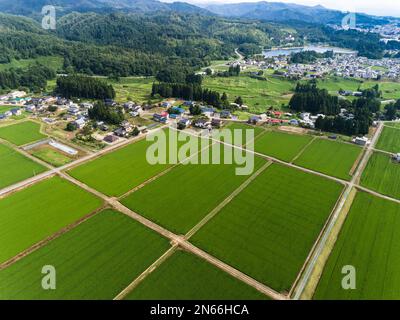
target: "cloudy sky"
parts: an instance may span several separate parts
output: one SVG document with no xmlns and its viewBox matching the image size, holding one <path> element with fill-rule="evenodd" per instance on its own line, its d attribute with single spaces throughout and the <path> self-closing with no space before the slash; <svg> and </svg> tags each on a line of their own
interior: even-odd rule
<svg viewBox="0 0 400 320">
<path fill-rule="evenodd" d="M 274 0 L 274 2 L 280 2 L 295 3 L 307 5 L 311 5 L 311 6 L 320 4 L 328 8 L 342 10 L 344 11 L 363 12 L 376 15 L 388 15 L 400 17 L 400 4 L 399 0 Z M 192 3 L 196 4 L 203 3 L 227 3 L 250 2 L 257 2 L 257 0 L 183 0 L 183 1 Z M 171 0 L 167 0 L 165 1 L 171 2 Z"/>
</svg>

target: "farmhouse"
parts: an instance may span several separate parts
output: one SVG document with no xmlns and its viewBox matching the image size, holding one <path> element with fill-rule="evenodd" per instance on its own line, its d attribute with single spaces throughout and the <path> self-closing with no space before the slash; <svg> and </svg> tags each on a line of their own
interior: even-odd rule
<svg viewBox="0 0 400 320">
<path fill-rule="evenodd" d="M 357 137 L 352 140 L 353 142 L 354 143 L 361 146 L 365 146 L 369 141 L 367 137 Z"/>
<path fill-rule="evenodd" d="M 224 118 L 226 119 L 231 117 L 231 115 L 230 111 L 226 110 L 222 110 L 220 113 L 220 118 Z"/>
<path fill-rule="evenodd" d="M 198 119 L 194 121 L 193 125 L 198 128 L 207 129 L 210 124 L 210 122 L 206 119 Z"/>
<path fill-rule="evenodd" d="M 153 119 L 158 122 L 163 123 L 167 123 L 168 121 L 168 117 L 162 114 L 158 114 L 157 113 L 153 114 Z"/>
<path fill-rule="evenodd" d="M 116 142 L 119 138 L 117 136 L 113 135 L 109 135 L 105 137 L 104 140 L 104 141 L 108 143 L 112 143 Z"/>
<path fill-rule="evenodd" d="M 186 127 L 190 125 L 190 120 L 185 118 L 184 118 L 179 121 L 179 125 L 180 125 L 186 128 Z"/>
<path fill-rule="evenodd" d="M 12 115 L 17 116 L 21 115 L 22 113 L 22 112 L 19 108 L 15 108 L 11 110 L 10 110 L 12 114 Z"/>
<path fill-rule="evenodd" d="M 82 129 L 86 124 L 86 120 L 84 118 L 80 118 L 76 120 L 73 123 L 80 129 Z"/>
</svg>

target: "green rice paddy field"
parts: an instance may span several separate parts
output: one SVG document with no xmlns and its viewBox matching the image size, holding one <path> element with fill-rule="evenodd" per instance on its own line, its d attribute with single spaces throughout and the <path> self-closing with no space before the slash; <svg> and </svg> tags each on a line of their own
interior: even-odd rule
<svg viewBox="0 0 400 320">
<path fill-rule="evenodd" d="M 232 277 L 226 273 L 211 265 L 202 259 L 183 251 L 177 251 L 163 263 L 132 291 L 126 298 L 129 300 L 211 300 L 223 300 L 267 299 L 267 297 L 244 283 Z"/>
<path fill-rule="evenodd" d="M 26 249 L 86 215 L 90 213 L 101 206 L 101 200 L 72 184 L 58 177 L 54 177 L 43 181 L 4 198 L 0 199 L 0 263 L 4 262 Z"/>
<path fill-rule="evenodd" d="M 305 260 L 332 210 L 342 190 L 342 186 L 329 180 L 294 169 L 279 165 L 273 164 L 262 173 L 235 198 L 220 211 L 216 216 L 194 235 L 191 241 L 196 245 L 225 262 L 263 283 L 280 292 L 287 292 L 291 287 Z"/>
<path fill-rule="evenodd" d="M 284 161 L 289 162 L 293 160 L 296 155 L 300 153 L 303 148 L 312 140 L 311 136 L 304 135 L 290 134 L 281 132 L 273 131 L 268 131 L 259 137 L 255 141 L 255 151 Z"/>
<path fill-rule="evenodd" d="M 30 121 L 25 121 L 20 123 L 8 126 L 0 127 L 0 138 L 4 139 L 18 146 L 23 145 L 39 140 L 46 138 L 47 137 L 40 132 L 40 124 Z"/>
<path fill-rule="evenodd" d="M 357 159 L 360 155 L 363 149 L 355 145 L 327 140 L 325 139 L 315 139 L 294 162 L 297 165 L 323 173 L 329 175 L 346 180 L 350 180 L 351 178 L 350 172 Z"/>
<path fill-rule="evenodd" d="M 53 149 L 54 148 L 44 146 L 44 147 L 38 149 L 32 152 L 32 155 L 56 167 L 59 167 L 69 163 L 73 160 L 72 159 L 61 153 Z"/>
<path fill-rule="evenodd" d="M 70 175 L 101 192 L 110 196 L 120 196 L 137 186 L 171 166 L 168 164 L 157 164 L 153 165 L 148 162 L 146 158 L 146 152 L 148 147 L 154 143 L 144 139 L 107 154 L 90 162 L 84 164 L 69 171 Z"/>
<path fill-rule="evenodd" d="M 375 152 L 371 157 L 362 175 L 361 180 L 361 185 L 365 187 L 383 194 L 389 196 L 400 199 L 400 164 L 393 162 L 390 155 L 384 154 L 379 152 Z"/>
<path fill-rule="evenodd" d="M 189 164 L 176 167 L 166 174 L 133 193 L 126 198 L 122 200 L 123 204 L 134 211 L 148 218 L 172 231 L 181 234 L 185 234 L 193 227 L 246 180 L 251 176 L 236 175 L 235 169 L 237 165 L 212 164 L 192 165 Z M 264 164 L 266 163 L 262 158 L 255 157 L 254 172 Z"/>
<path fill-rule="evenodd" d="M 366 193 L 359 192 L 356 197 L 325 268 L 313 299 L 400 299 L 400 277 L 398 271 L 400 267 L 400 235 L 398 231 L 400 227 L 400 206 L 393 202 L 378 198 Z M 351 265 L 355 267 L 356 275 L 356 290 L 344 290 L 341 285 L 344 275 L 341 268 L 346 265 Z"/>
<path fill-rule="evenodd" d="M 47 169 L 28 158 L 9 147 L 3 144 L 0 144 L 0 189 L 26 179 L 43 172 Z"/>
<path fill-rule="evenodd" d="M 109 210 L 105 210 L 26 257 L 0 272 L 0 299 L 112 299 L 131 283 L 138 276 L 165 252 L 169 247 L 168 241 L 125 215 Z M 57 290 L 42 290 L 41 281 L 44 276 L 41 272 L 43 265 L 51 265 L 56 268 Z"/>
<path fill-rule="evenodd" d="M 243 123 L 232 122 L 225 128 L 230 130 L 232 134 L 234 141 L 232 141 L 234 145 L 236 145 L 240 146 L 245 145 L 247 141 L 246 138 L 251 136 L 247 132 L 246 134 L 247 130 L 253 130 L 253 134 L 254 138 L 258 137 L 259 135 L 265 131 L 265 129 L 261 127 L 257 126 L 248 125 Z M 236 141 L 235 134 L 235 132 L 239 132 L 240 129 L 241 133 L 241 141 Z"/>
<path fill-rule="evenodd" d="M 395 153 L 400 153 L 400 129 L 393 127 L 389 127 L 385 126 L 379 138 L 377 143 L 376 148 L 381 150 L 390 152 Z"/>
</svg>

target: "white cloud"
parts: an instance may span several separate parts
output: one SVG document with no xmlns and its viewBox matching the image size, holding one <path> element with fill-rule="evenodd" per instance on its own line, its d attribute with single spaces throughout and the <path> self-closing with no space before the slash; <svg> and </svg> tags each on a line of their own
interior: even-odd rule
<svg viewBox="0 0 400 320">
<path fill-rule="evenodd" d="M 398 3 L 398 0 L 378 0 L 380 1 L 372 0 L 273 0 L 276 2 L 295 3 L 313 6 L 316 5 L 322 5 L 326 7 L 331 9 L 335 9 L 344 11 L 361 12 L 377 15 L 387 15 L 400 17 L 400 3 Z M 186 1 L 194 4 L 205 3 L 228 3 L 251 2 L 257 2 L 257 0 L 186 0 Z M 168 0 L 168 2 L 172 2 L 172 0 Z"/>
</svg>

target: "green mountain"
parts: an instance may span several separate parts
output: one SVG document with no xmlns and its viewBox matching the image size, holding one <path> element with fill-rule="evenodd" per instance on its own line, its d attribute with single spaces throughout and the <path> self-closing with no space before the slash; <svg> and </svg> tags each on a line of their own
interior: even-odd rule
<svg viewBox="0 0 400 320">
<path fill-rule="evenodd" d="M 347 13 L 335 10 L 328 9 L 320 5 L 314 6 L 307 6 L 295 4 L 274 2 L 268 2 L 263 1 L 259 2 L 254 2 L 227 4 L 216 4 L 204 6 L 205 8 L 212 12 L 223 16 L 234 17 L 238 17 L 252 19 L 258 19 L 270 21 L 278 21 L 280 22 L 294 20 L 310 23 L 316 23 L 327 24 L 325 23 L 339 24 Z M 362 14 L 357 14 L 358 23 L 367 24 L 376 24 L 387 23 L 388 19 Z"/>
</svg>

